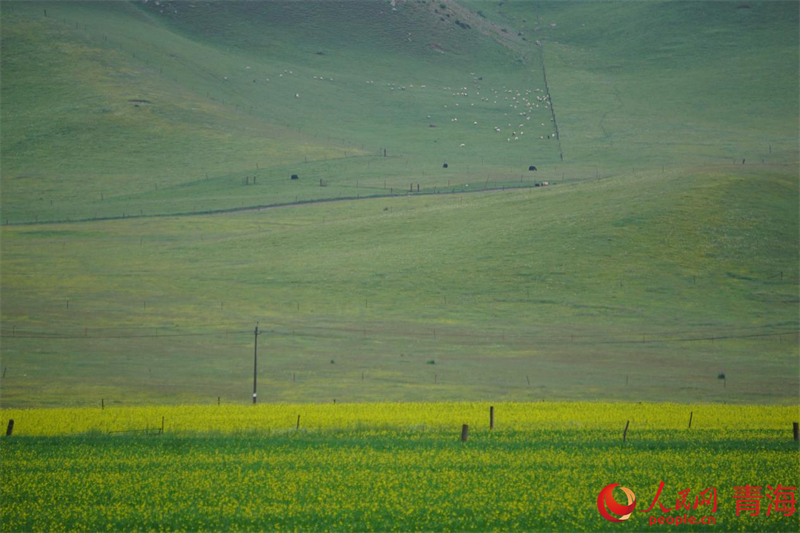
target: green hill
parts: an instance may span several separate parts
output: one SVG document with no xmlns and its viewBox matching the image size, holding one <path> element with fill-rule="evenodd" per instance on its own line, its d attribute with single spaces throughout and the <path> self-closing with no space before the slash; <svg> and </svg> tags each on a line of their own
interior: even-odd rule
<svg viewBox="0 0 800 533">
<path fill-rule="evenodd" d="M 763 2 L 744 10 L 729 2 L 568 3 L 465 3 L 404 1 L 395 8 L 383 1 L 87 3 L 3 2 L 2 92 L 3 214 L 10 223 L 204 211 L 327 198 L 390 194 L 420 184 L 421 192 L 488 183 L 518 185 L 532 163 L 543 170 L 545 180 L 585 178 L 644 169 L 742 161 L 775 163 L 797 160 L 798 16 L 793 2 Z M 542 62 L 549 74 L 550 94 L 561 130 L 558 141 L 545 96 Z"/>
<path fill-rule="evenodd" d="M 0 114 L 2 257 L 3 406 L 93 404 L 101 398 L 126 403 L 248 401 L 252 367 L 252 329 L 257 321 L 262 329 L 260 376 L 264 401 L 575 399 L 759 402 L 796 402 L 798 305 L 798 15 L 796 3 L 664 2 L 439 2 L 292 2 L 2 3 Z M 343 199 L 257 212 L 247 208 Z M 555 186 L 532 188 L 534 179 Z"/>
</svg>

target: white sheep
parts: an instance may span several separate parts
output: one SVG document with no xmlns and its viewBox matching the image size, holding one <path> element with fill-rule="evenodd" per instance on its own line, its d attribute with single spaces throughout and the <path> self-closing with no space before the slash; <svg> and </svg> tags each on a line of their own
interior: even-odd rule
<svg viewBox="0 0 800 533">
<path fill-rule="evenodd" d="M 299 99 L 300 98 L 300 94 L 298 93 L 296 93 L 295 95 L 296 96 L 294 97 Z"/>
</svg>

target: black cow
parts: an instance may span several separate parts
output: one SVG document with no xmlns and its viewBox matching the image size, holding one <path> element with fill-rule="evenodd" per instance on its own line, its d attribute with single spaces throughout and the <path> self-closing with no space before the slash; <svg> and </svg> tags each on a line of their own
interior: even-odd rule
<svg viewBox="0 0 800 533">
<path fill-rule="evenodd" d="M 528 170 L 531 171 L 537 171 L 537 170 L 536 166 L 531 165 Z"/>
<path fill-rule="evenodd" d="M 292 174 L 291 176 L 291 180 L 295 180 L 299 179 L 298 175 L 296 174 Z"/>
</svg>

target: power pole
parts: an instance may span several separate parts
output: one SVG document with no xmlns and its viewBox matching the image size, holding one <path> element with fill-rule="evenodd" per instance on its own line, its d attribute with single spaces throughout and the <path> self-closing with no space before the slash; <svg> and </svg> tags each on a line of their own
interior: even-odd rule
<svg viewBox="0 0 800 533">
<path fill-rule="evenodd" d="M 257 401 L 257 366 L 258 344 L 258 325 L 256 325 L 254 333 L 254 365 L 253 388 L 253 404 L 255 405 Z"/>
</svg>

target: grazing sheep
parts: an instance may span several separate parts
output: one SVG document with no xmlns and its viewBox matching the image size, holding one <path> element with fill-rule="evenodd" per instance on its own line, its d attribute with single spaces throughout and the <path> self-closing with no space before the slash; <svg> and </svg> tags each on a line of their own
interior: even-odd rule
<svg viewBox="0 0 800 533">
<path fill-rule="evenodd" d="M 300 98 L 300 94 L 298 93 L 296 93 L 295 95 L 296 96 L 294 97 L 299 99 Z"/>
</svg>

